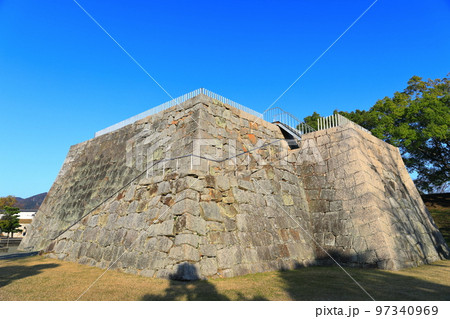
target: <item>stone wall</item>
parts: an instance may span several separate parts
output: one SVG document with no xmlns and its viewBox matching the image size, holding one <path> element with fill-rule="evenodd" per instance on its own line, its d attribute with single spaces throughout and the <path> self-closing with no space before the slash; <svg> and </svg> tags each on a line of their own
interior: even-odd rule
<svg viewBox="0 0 450 319">
<path fill-rule="evenodd" d="M 200 95 L 179 105 L 116 131 L 72 147 L 62 169 L 21 245 L 24 250 L 45 250 L 49 256 L 104 268 L 109 267 L 146 276 L 188 279 L 216 276 L 226 277 L 271 270 L 286 269 L 320 263 L 330 255 L 344 263 L 392 268 L 406 267 L 436 260 L 448 254 L 448 250 L 406 171 L 396 148 L 348 125 L 305 135 L 298 149 L 290 149 L 278 127 L 205 96 Z"/>
<path fill-rule="evenodd" d="M 118 192 L 146 169 L 147 157 L 163 158 L 164 152 L 172 150 L 176 153 L 188 152 L 192 145 L 197 124 L 195 119 L 198 115 L 197 103 L 184 103 L 116 131 L 76 145 L 71 147 L 64 163 L 53 185 L 41 206 L 29 230 L 30 235 L 23 240 L 21 248 L 25 250 L 37 250 L 44 249 L 62 231 L 97 206 Z"/>
<path fill-rule="evenodd" d="M 312 220 L 314 236 L 318 244 L 326 249 L 334 258 L 346 263 L 390 269 L 395 269 L 414 266 L 435 261 L 448 256 L 448 247 L 426 208 L 405 167 L 398 149 L 363 131 L 350 123 L 346 125 L 312 133 L 304 136 L 302 143 L 307 144 L 314 140 L 324 161 L 322 165 L 304 165 L 301 176 L 304 182 Z M 320 249 L 316 252 L 318 259 L 329 257 Z"/>
</svg>

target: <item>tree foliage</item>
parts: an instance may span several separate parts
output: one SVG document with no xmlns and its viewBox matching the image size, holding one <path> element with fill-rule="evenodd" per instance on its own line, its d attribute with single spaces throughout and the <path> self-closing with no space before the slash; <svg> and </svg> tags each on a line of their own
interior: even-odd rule
<svg viewBox="0 0 450 319">
<path fill-rule="evenodd" d="M 317 120 L 321 117 L 319 113 L 315 112 L 313 114 L 304 118 L 304 122 L 316 130 L 318 129 L 318 122 Z"/>
<path fill-rule="evenodd" d="M 20 212 L 19 208 L 13 207 L 5 206 L 3 212 L 1 212 L 2 216 L 0 220 L 0 226 L 1 232 L 6 232 L 8 237 L 11 232 L 11 237 L 13 237 L 13 233 L 20 232 L 19 213 Z"/>
<path fill-rule="evenodd" d="M 443 192 L 449 187 L 450 175 L 450 153 L 449 149 L 450 133 L 450 79 L 446 78 L 425 81 L 420 77 L 414 76 L 408 81 L 408 85 L 403 92 L 395 92 L 392 98 L 386 97 L 378 101 L 368 111 L 358 110 L 351 112 L 338 112 L 346 117 L 371 131 L 373 135 L 399 148 L 406 166 L 410 172 L 417 175 L 415 182 L 419 189 L 426 192 Z M 304 119 L 310 125 L 319 115 L 315 113 Z"/>
<path fill-rule="evenodd" d="M 17 204 L 17 201 L 15 197 L 11 195 L 4 197 L 0 197 L 0 209 L 4 209 L 5 206 L 13 207 L 14 206 Z"/>
</svg>

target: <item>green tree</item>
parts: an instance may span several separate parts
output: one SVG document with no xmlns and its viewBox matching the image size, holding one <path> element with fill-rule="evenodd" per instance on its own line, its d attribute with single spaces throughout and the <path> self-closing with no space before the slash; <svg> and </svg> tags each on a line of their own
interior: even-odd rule
<svg viewBox="0 0 450 319">
<path fill-rule="evenodd" d="M 19 212 L 20 212 L 19 208 L 13 207 L 5 206 L 3 212 L 1 212 L 2 216 L 0 220 L 0 226 L 1 232 L 6 232 L 7 234 L 8 239 L 9 237 L 10 232 L 12 238 L 14 233 L 20 232 L 21 231 L 17 228 L 20 228 L 19 217 Z"/>
<path fill-rule="evenodd" d="M 421 77 L 413 76 L 408 82 L 407 88 L 401 92 L 395 92 L 393 98 L 387 97 L 378 101 L 368 111 L 358 110 L 351 112 L 338 112 L 346 117 L 369 130 L 377 137 L 399 148 L 406 166 L 410 172 L 417 176 L 415 182 L 418 188 L 425 192 L 443 192 L 450 186 L 450 152 L 449 148 L 450 134 L 450 78 L 423 81 Z"/>
<path fill-rule="evenodd" d="M 313 114 L 304 118 L 304 122 L 316 130 L 318 129 L 317 120 L 321 117 L 319 113 L 315 112 Z"/>
</svg>

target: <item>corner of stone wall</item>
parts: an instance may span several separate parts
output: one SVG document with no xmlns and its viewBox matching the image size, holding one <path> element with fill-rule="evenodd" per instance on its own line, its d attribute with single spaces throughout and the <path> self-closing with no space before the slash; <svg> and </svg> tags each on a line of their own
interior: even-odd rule
<svg viewBox="0 0 450 319">
<path fill-rule="evenodd" d="M 303 165 L 301 177 L 303 179 L 310 209 L 315 238 L 318 244 L 317 252 L 319 260 L 327 257 L 320 247 L 324 248 L 329 254 L 345 263 L 372 266 L 388 269 L 396 269 L 413 266 L 442 258 L 448 250 L 426 209 L 404 166 L 398 149 L 350 125 L 346 125 L 305 135 L 303 143 L 311 143 L 316 145 L 326 165 Z"/>
</svg>

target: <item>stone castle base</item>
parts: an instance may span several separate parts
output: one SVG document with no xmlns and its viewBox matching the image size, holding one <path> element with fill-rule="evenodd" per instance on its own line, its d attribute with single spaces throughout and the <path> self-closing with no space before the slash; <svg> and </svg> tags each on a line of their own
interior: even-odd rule
<svg viewBox="0 0 450 319">
<path fill-rule="evenodd" d="M 325 263 L 333 259 L 343 264 L 388 269 L 398 269 L 432 262 L 448 256 L 448 248 L 423 203 L 402 161 L 399 150 L 350 124 L 303 135 L 296 149 L 287 143 L 279 127 L 205 96 L 201 95 L 172 108 L 112 132 L 72 147 L 60 173 L 35 218 L 21 246 L 23 250 L 45 250 L 50 257 L 152 277 L 191 279 L 219 276 L 225 277 Z M 201 150 L 201 157 L 186 156 L 197 151 Z"/>
</svg>

